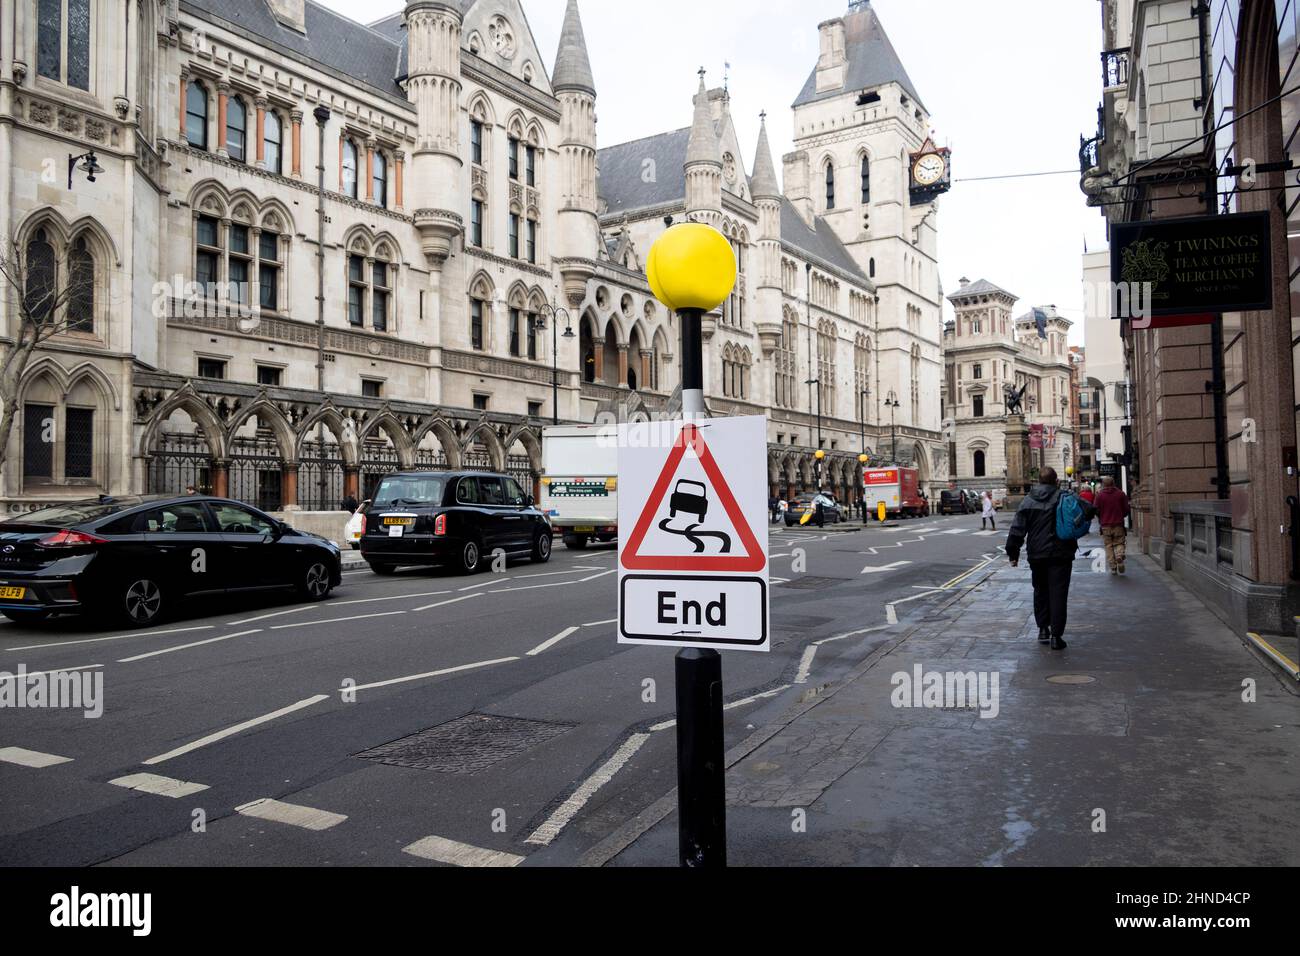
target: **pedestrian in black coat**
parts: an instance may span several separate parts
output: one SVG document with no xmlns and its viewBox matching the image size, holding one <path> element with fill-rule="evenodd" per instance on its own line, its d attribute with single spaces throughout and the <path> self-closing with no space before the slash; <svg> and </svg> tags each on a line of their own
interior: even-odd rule
<svg viewBox="0 0 1300 956">
<path fill-rule="evenodd" d="M 1055 469 L 1043 469 L 1040 480 L 1020 505 L 1010 530 L 1006 545 L 1006 551 L 1013 567 L 1018 566 L 1021 551 L 1026 549 L 1032 575 L 1035 620 L 1039 630 L 1039 643 L 1051 645 L 1053 650 L 1064 650 L 1067 645 L 1062 638 L 1066 629 L 1069 591 L 1073 565 L 1079 546 L 1074 539 L 1064 540 L 1056 536 L 1056 515 L 1062 492 Z M 1090 522 L 1096 511 L 1086 502 L 1080 501 L 1081 507 Z"/>
</svg>

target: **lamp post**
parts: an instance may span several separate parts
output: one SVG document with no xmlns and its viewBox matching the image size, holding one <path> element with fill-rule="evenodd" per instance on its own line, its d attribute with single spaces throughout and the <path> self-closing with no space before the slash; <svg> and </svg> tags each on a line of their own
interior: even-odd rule
<svg viewBox="0 0 1300 956">
<path fill-rule="evenodd" d="M 566 328 L 563 336 L 567 341 L 576 337 L 571 325 L 571 317 L 567 309 L 551 304 L 544 304 L 534 327 L 536 332 L 545 332 L 548 322 L 547 317 L 549 313 L 553 341 L 552 358 L 553 424 L 558 425 L 560 421 L 558 411 L 558 328 L 560 315 L 564 317 Z"/>
<path fill-rule="evenodd" d="M 867 507 L 865 497 L 865 472 L 870 460 L 869 456 L 864 452 L 859 458 L 860 467 L 859 496 L 859 506 L 864 526 L 868 523 Z"/>
<path fill-rule="evenodd" d="M 717 650 L 687 647 L 679 651 L 675 660 L 679 838 L 679 861 L 684 868 L 713 868 L 726 866 L 725 785 L 722 660 Z M 681 328 L 682 419 L 688 421 L 705 417 L 702 316 L 725 301 L 735 286 L 738 271 L 734 253 L 726 237 L 708 224 L 688 222 L 672 226 L 656 241 L 647 258 L 647 279 L 656 298 L 679 316 Z"/>
<path fill-rule="evenodd" d="M 83 155 L 68 155 L 68 190 L 73 189 L 73 175 L 80 162 L 80 169 L 87 173 L 87 181 L 93 184 L 96 180 L 96 174 L 103 173 L 104 169 L 98 164 L 95 152 L 91 149 Z"/>
<path fill-rule="evenodd" d="M 865 423 L 867 403 L 870 395 L 870 388 L 861 388 L 858 393 L 861 454 L 859 460 L 862 467 L 860 471 L 859 494 L 860 498 L 865 499 L 864 481 L 865 477 L 865 469 L 869 461 L 865 440 Z"/>
<path fill-rule="evenodd" d="M 891 423 L 891 458 L 894 465 L 898 464 L 897 453 L 896 426 L 895 414 L 896 410 L 902 406 L 895 392 L 890 391 L 884 405 L 890 409 Z"/>
</svg>

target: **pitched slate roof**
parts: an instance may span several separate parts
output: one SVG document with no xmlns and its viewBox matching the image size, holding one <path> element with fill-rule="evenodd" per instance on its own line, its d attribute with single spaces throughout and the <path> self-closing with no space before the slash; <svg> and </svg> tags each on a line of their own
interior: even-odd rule
<svg viewBox="0 0 1300 956">
<path fill-rule="evenodd" d="M 896 82 L 919 104 L 923 105 L 900 59 L 873 8 L 868 6 L 860 10 L 846 14 L 843 18 L 846 34 L 846 48 L 847 62 L 843 87 L 817 93 L 817 71 L 815 66 L 794 104 L 795 107 L 840 95 Z"/>
<path fill-rule="evenodd" d="M 783 198 L 781 210 L 781 239 L 810 258 L 835 267 L 850 274 L 869 288 L 874 288 L 874 283 L 866 276 L 830 226 L 820 217 L 814 218 L 814 226 L 810 227 L 788 199 Z"/>
<path fill-rule="evenodd" d="M 397 82 L 401 69 L 405 38 L 397 39 L 392 17 L 379 22 L 387 27 L 383 32 L 355 22 L 309 0 L 305 4 L 305 35 L 285 26 L 274 16 L 265 0 L 181 0 L 182 9 L 255 38 L 309 63 L 334 71 L 393 100 L 406 104 L 406 96 Z"/>
<path fill-rule="evenodd" d="M 606 201 L 608 213 L 622 212 L 681 201 L 685 195 L 685 178 L 684 167 L 691 127 L 681 129 L 599 149 L 597 155 L 598 177 L 598 195 Z"/>
</svg>

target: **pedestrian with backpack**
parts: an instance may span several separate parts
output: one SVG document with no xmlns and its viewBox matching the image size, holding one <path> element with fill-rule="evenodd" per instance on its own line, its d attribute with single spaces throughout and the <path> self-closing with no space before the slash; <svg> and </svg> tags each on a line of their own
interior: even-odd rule
<svg viewBox="0 0 1300 956">
<path fill-rule="evenodd" d="M 1022 550 L 1027 551 L 1034 595 L 1034 612 L 1040 644 L 1049 644 L 1053 650 L 1064 650 L 1067 646 L 1063 638 L 1067 622 L 1068 601 L 1073 565 L 1078 549 L 1078 539 L 1085 535 L 1095 514 L 1092 506 L 1060 488 L 1057 473 L 1050 467 L 1041 472 L 1040 481 L 1020 505 L 1010 530 L 1006 550 L 1012 566 L 1017 568 Z"/>
</svg>

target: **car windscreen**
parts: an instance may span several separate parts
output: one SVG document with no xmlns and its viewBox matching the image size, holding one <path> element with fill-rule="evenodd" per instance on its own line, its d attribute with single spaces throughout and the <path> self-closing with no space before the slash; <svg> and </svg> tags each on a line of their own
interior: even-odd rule
<svg viewBox="0 0 1300 956">
<path fill-rule="evenodd" d="M 384 479 L 376 492 L 369 512 L 422 506 L 427 507 L 440 507 L 444 501 L 445 481 L 444 477 L 428 476 L 397 476 Z"/>
<path fill-rule="evenodd" d="M 132 500 L 119 499 L 111 502 L 103 502 L 95 500 L 48 507 L 20 515 L 10 519 L 16 523 L 46 525 L 73 526 L 107 517 L 140 503 L 138 499 Z"/>
</svg>

